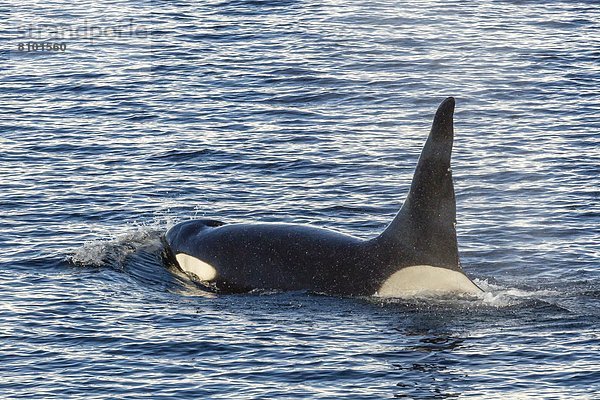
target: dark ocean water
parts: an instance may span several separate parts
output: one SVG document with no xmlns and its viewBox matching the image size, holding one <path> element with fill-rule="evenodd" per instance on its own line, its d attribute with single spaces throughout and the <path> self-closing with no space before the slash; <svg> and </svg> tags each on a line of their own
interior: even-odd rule
<svg viewBox="0 0 600 400">
<path fill-rule="evenodd" d="M 116 1 L 50 2 L 4 2 L 0 4 L 0 342 L 0 398 L 261 398 L 377 399 L 384 398 L 600 398 L 600 4 L 596 1 L 420 1 Z M 171 224 L 199 216 L 228 220 L 308 223 L 367 238 L 381 232 L 402 203 L 437 104 L 450 94 L 457 98 L 453 167 L 457 197 L 459 246 L 464 268 L 488 292 L 479 299 L 422 299 L 340 298 L 307 293 L 209 294 L 183 276 L 166 271 L 160 260 L 160 237 Z M 67 51 L 25 51 L 28 43 L 64 43 Z"/>
</svg>

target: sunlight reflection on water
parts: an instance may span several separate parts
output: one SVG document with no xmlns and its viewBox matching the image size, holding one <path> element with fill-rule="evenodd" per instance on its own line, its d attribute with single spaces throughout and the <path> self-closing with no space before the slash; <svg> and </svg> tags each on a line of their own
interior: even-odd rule
<svg viewBox="0 0 600 400">
<path fill-rule="evenodd" d="M 188 398 L 361 398 L 522 397 L 591 398 L 599 391 L 597 378 L 599 282 L 598 131 L 599 127 L 598 5 L 593 1 L 513 1 L 341 2 L 232 0 L 196 2 L 91 1 L 10 3 L 0 10 L 6 29 L 1 31 L 0 108 L 0 248 L 0 356 L 3 361 L 0 390 L 5 396 L 136 397 L 147 395 Z M 190 218 L 209 216 L 231 221 L 306 222 L 368 239 L 382 230 L 401 204 L 437 103 L 449 94 L 457 97 L 456 130 L 453 166 L 457 196 L 459 244 L 464 269 L 489 291 L 478 299 L 340 299 L 305 293 L 257 293 L 235 296 L 210 295 L 184 277 L 162 267 L 159 236 L 171 224 Z M 19 44 L 52 40 L 67 43 L 66 52 L 19 51 Z"/>
</svg>

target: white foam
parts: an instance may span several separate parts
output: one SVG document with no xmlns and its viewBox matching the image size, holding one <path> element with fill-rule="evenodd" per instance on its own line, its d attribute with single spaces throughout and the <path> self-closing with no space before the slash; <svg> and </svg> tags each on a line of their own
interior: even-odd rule
<svg viewBox="0 0 600 400">
<path fill-rule="evenodd" d="M 162 246 L 160 238 L 164 229 L 153 226 L 138 226 L 123 233 L 115 235 L 108 239 L 103 239 L 88 241 L 68 256 L 69 261 L 77 265 L 92 266 L 104 266 L 110 264 L 122 264 L 128 256 L 140 250 L 154 251 L 158 251 Z"/>
<path fill-rule="evenodd" d="M 545 289 L 539 290 L 528 290 L 511 287 L 505 287 L 491 283 L 486 280 L 481 280 L 475 279 L 475 283 L 485 291 L 477 297 L 485 305 L 496 307 L 505 307 L 519 304 L 526 300 L 533 299 L 537 299 L 550 296 L 556 296 L 559 292 L 552 290 Z"/>
</svg>

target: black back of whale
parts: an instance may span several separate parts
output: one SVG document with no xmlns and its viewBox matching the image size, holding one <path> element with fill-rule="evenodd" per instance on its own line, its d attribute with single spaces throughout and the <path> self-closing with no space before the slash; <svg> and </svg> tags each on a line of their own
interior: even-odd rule
<svg viewBox="0 0 600 400">
<path fill-rule="evenodd" d="M 335 294 L 373 295 L 384 281 L 401 268 L 416 265 L 428 265 L 463 272 L 459 260 L 455 226 L 456 214 L 455 197 L 450 163 L 453 138 L 453 116 L 455 101 L 451 96 L 441 103 L 435 115 L 431 131 L 420 156 L 409 193 L 400 211 L 382 234 L 370 240 L 364 240 L 329 230 L 304 225 L 263 223 L 257 224 L 227 224 L 214 220 L 196 220 L 180 223 L 169 230 L 165 238 L 171 255 L 182 253 L 193 256 L 213 266 L 218 274 L 211 287 L 224 292 L 255 289 L 306 290 Z"/>
</svg>

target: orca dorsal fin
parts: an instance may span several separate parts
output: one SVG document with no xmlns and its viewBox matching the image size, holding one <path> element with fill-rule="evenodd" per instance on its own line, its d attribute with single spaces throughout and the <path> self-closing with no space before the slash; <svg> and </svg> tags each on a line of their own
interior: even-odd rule
<svg viewBox="0 0 600 400">
<path fill-rule="evenodd" d="M 450 165 L 453 140 L 453 117 L 455 102 L 454 97 L 449 97 L 440 104 L 435 115 L 430 134 L 422 150 L 413 178 L 409 194 L 399 212 L 386 229 L 376 240 L 403 253 L 403 259 L 408 259 L 410 263 L 436 266 L 461 271 L 455 226 L 456 218 L 455 196 Z"/>
</svg>

